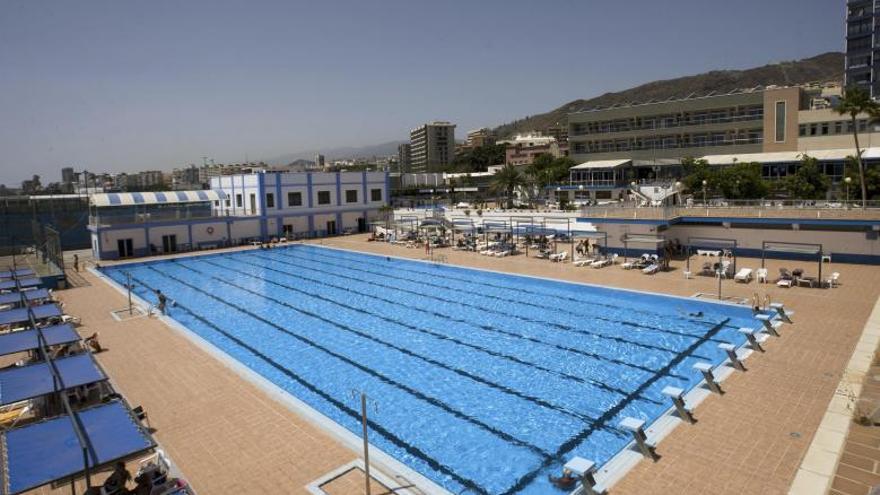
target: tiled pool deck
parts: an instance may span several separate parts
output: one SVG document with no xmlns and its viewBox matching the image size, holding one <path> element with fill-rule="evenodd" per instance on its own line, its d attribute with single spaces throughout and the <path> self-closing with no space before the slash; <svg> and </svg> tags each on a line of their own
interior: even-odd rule
<svg viewBox="0 0 880 495">
<path fill-rule="evenodd" d="M 767 353 L 755 355 L 746 362 L 748 372 L 736 374 L 724 382 L 725 395 L 711 397 L 696 409 L 698 424 L 679 427 L 659 445 L 660 463 L 642 462 L 612 490 L 612 494 L 786 494 L 809 447 L 880 292 L 880 267 L 832 264 L 830 271 L 840 271 L 842 286 L 833 290 L 783 289 L 770 285 L 723 283 L 724 294 L 750 298 L 753 292 L 767 293 L 796 311 L 795 324 L 784 326 L 781 337 L 767 342 Z M 145 405 L 159 441 L 200 494 L 307 493 L 306 485 L 360 456 L 357 452 L 280 403 L 159 320 L 147 317 L 118 323 L 109 313 L 124 306 L 125 298 L 113 288 L 84 273 L 91 285 L 59 292 L 70 313 L 83 317 L 82 334 L 100 331 L 102 343 L 110 349 L 97 357 L 131 403 Z M 682 262 L 673 262 L 674 271 L 651 276 L 614 267 L 597 270 L 519 256 L 490 259 L 476 254 L 442 250 L 452 264 L 686 296 L 699 292 L 714 293 L 718 283 L 709 277 L 684 280 Z M 365 242 L 365 236 L 349 236 L 319 241 L 327 246 L 423 259 L 425 250 Z M 815 276 L 815 263 L 768 261 L 771 274 L 780 266 L 804 268 Z M 739 259 L 739 266 L 760 267 L 760 260 Z"/>
</svg>

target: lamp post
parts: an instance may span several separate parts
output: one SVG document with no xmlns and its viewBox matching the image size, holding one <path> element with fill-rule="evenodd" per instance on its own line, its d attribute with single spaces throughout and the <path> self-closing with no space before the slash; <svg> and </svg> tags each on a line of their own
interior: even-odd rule
<svg viewBox="0 0 880 495">
<path fill-rule="evenodd" d="M 852 178 L 847 176 L 844 180 L 846 193 L 846 207 L 848 210 L 849 206 L 849 188 L 852 181 Z"/>
<path fill-rule="evenodd" d="M 707 202 L 707 189 L 708 181 L 703 179 L 702 184 L 704 204 L 705 206 Z"/>
</svg>

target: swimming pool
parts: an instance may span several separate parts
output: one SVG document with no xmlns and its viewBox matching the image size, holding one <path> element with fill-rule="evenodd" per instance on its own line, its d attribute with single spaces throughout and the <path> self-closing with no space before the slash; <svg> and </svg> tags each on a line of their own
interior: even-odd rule
<svg viewBox="0 0 880 495">
<path fill-rule="evenodd" d="M 720 342 L 744 343 L 738 328 L 755 324 L 749 308 L 453 267 L 305 245 L 268 250 L 257 250 L 106 267 L 101 271 L 122 285 L 130 272 L 136 294 L 153 303 L 158 288 L 175 303 L 168 308 L 170 316 L 241 363 L 359 436 L 360 402 L 351 391 L 365 391 L 378 405 L 370 411 L 370 442 L 453 493 L 534 494 L 556 493 L 546 477 L 575 455 L 604 463 L 628 443 L 630 436 L 614 428 L 626 415 L 652 422 L 670 406 L 660 390 L 670 385 L 690 390 L 701 378 L 691 367 L 696 361 L 722 362 L 726 355 L 716 347 Z"/>
</svg>

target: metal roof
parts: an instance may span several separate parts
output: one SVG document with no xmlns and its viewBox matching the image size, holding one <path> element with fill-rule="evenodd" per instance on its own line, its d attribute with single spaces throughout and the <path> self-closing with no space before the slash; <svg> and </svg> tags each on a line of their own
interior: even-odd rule
<svg viewBox="0 0 880 495">
<path fill-rule="evenodd" d="M 606 160 L 588 161 L 570 168 L 573 170 L 596 169 L 615 168 L 633 163 L 631 159 L 619 159 L 617 160 Z"/>
<path fill-rule="evenodd" d="M 850 148 L 836 149 L 781 152 L 716 155 L 709 155 L 701 157 L 711 165 L 728 165 L 734 163 L 748 163 L 752 162 L 763 163 L 778 163 L 797 162 L 803 159 L 804 155 L 823 161 L 834 161 L 843 160 L 850 156 L 854 156 L 854 149 Z M 868 159 L 880 159 L 880 147 L 865 148 L 861 157 Z"/>
<path fill-rule="evenodd" d="M 195 191 L 174 191 L 152 192 L 114 193 L 108 193 L 94 194 L 90 196 L 91 204 L 98 207 L 125 206 L 156 204 L 190 203 L 222 200 L 226 199 L 226 195 L 221 191 L 215 190 L 197 190 Z"/>
</svg>

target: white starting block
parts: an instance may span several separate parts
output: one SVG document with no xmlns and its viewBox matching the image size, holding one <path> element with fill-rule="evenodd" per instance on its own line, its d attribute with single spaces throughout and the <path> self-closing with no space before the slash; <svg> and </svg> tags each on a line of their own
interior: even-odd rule
<svg viewBox="0 0 880 495">
<path fill-rule="evenodd" d="M 722 343 L 718 345 L 718 348 L 722 350 L 727 354 L 728 358 L 731 362 L 731 365 L 736 369 L 740 371 L 746 371 L 746 370 L 742 362 L 736 352 L 736 348 L 733 344 L 727 343 Z"/>
<path fill-rule="evenodd" d="M 572 473 L 580 479 L 585 495 L 603 495 L 605 490 L 597 487 L 595 476 L 597 469 L 594 462 L 581 457 L 574 457 L 564 465 L 564 469 Z"/>
<path fill-rule="evenodd" d="M 684 389 L 668 386 L 663 389 L 661 393 L 671 399 L 676 410 L 681 418 L 689 423 L 694 424 L 696 421 L 693 416 L 692 411 L 687 408 L 684 401 Z"/>
<path fill-rule="evenodd" d="M 793 323 L 791 317 L 794 313 L 793 311 L 789 311 L 785 309 L 783 303 L 771 303 L 770 308 L 776 311 L 779 316 L 781 320 L 787 323 Z"/>
<path fill-rule="evenodd" d="M 654 443 L 647 440 L 647 436 L 644 430 L 645 421 L 630 417 L 626 417 L 618 424 L 619 428 L 629 431 L 633 436 L 635 442 L 640 452 L 646 457 L 655 462 L 660 458 L 655 451 L 655 447 Z"/>
<path fill-rule="evenodd" d="M 754 317 L 762 323 L 766 332 L 771 335 L 777 337 L 779 336 L 777 329 L 783 325 L 782 321 L 776 320 L 774 321 L 772 316 L 764 314 L 759 314 Z"/>
<path fill-rule="evenodd" d="M 699 362 L 693 365 L 693 369 L 701 372 L 707 385 L 711 391 L 715 393 L 721 394 L 723 393 L 719 385 L 716 381 L 712 369 L 712 365 L 708 363 L 704 362 Z"/>
<path fill-rule="evenodd" d="M 765 352 L 761 344 L 768 338 L 765 334 L 759 334 L 756 330 L 749 328 L 740 328 L 738 331 L 745 336 L 751 348 L 760 352 Z"/>
</svg>

